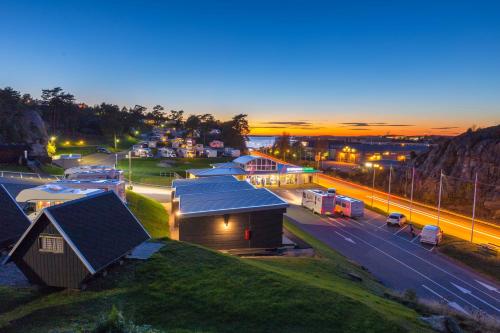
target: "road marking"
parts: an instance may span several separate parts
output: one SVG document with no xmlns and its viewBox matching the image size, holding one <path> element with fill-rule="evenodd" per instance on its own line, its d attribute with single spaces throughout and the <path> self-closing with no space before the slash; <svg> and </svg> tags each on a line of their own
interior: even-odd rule
<svg viewBox="0 0 500 333">
<path fill-rule="evenodd" d="M 468 315 L 469 313 L 461 306 L 457 303 L 455 302 L 451 302 L 444 297 L 425 285 L 422 285 L 422 287 L 426 289 L 430 292 L 446 302 L 447 302 L 448 306 L 457 310 L 463 313 Z"/>
<path fill-rule="evenodd" d="M 385 223 L 380 226 L 376 228 L 379 229 L 385 226 L 387 226 L 387 223 Z"/>
<path fill-rule="evenodd" d="M 471 303 L 459 295 L 450 290 L 444 286 L 440 284 L 421 272 L 396 258 L 390 254 L 361 238 L 345 230 L 343 231 L 348 234 L 352 237 L 362 242 L 371 247 L 390 258 L 404 266 L 417 274 L 441 288 L 451 294 L 460 299 L 475 309 L 480 310 L 477 306 Z"/>
<path fill-rule="evenodd" d="M 347 241 L 353 244 L 356 244 L 355 241 L 348 237 L 343 235 L 336 231 L 333 231 L 337 234 L 343 238 Z"/>
<path fill-rule="evenodd" d="M 405 227 L 401 228 L 397 231 L 393 234 L 396 235 L 408 227 L 408 225 L 405 225 Z"/>
<path fill-rule="evenodd" d="M 500 291 L 495 287 L 485 283 L 478 280 L 474 280 L 478 283 L 487 289 L 491 291 L 493 291 L 499 293 L 500 293 Z"/>
<path fill-rule="evenodd" d="M 493 309 L 498 312 L 500 312 L 500 309 L 499 309 L 491 304 L 474 295 L 471 291 L 452 282 L 450 283 L 463 293 L 471 296 L 481 302 L 485 304 Z"/>
<path fill-rule="evenodd" d="M 419 235 L 421 234 L 418 235 L 411 240 L 410 242 L 412 243 L 421 236 Z"/>
<path fill-rule="evenodd" d="M 471 232 L 471 228 L 463 225 L 452 222 L 448 219 L 440 218 L 440 222 L 445 223 L 464 229 Z M 433 219 L 437 220 L 437 216 L 417 209 L 416 209 L 411 210 L 415 213 L 429 217 Z M 477 233 L 490 237 L 500 240 L 500 237 L 495 236 L 495 235 L 483 232 L 479 230 L 475 230 L 475 233 Z M 406 209 L 409 209 L 409 207 L 393 202 L 391 202 L 391 205 Z M 373 199 L 382 202 L 387 202 L 387 200 L 373 196 Z M 371 199 L 372 196 L 366 196 Z"/>
<path fill-rule="evenodd" d="M 395 247 L 396 247 L 412 256 L 413 256 L 421 260 L 429 265 L 446 274 L 458 280 L 463 283 L 472 288 L 497 301 L 495 298 L 483 291 L 475 287 L 469 283 L 458 277 L 457 276 L 450 273 L 440 267 L 421 257 L 392 242 L 381 237 L 376 234 L 372 233 L 368 234 L 383 241 Z M 420 236 L 420 234 L 414 239 L 414 240 Z M 411 241 L 405 240 L 409 243 Z M 413 244 L 417 247 L 419 245 Z M 367 230 L 363 229 L 361 229 L 365 231 Z M 399 237 L 397 237 L 401 239 L 403 238 Z"/>
<path fill-rule="evenodd" d="M 331 220 L 332 220 L 342 226 L 347 226 L 336 219 L 332 217 L 326 217 Z M 327 220 L 326 222 L 328 222 Z"/>
</svg>

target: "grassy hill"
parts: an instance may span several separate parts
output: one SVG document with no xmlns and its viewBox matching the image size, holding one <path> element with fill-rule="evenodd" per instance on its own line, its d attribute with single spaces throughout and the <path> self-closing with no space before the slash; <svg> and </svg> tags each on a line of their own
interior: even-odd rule
<svg viewBox="0 0 500 333">
<path fill-rule="evenodd" d="M 154 200 L 132 191 L 127 191 L 126 194 L 127 202 L 130 209 L 148 231 L 153 238 L 161 238 L 169 236 L 169 216 L 164 206 Z"/>
<path fill-rule="evenodd" d="M 5 333 L 16 332 L 66 332 L 80 330 L 91 330 L 97 321 L 114 306 L 121 310 L 125 317 L 139 325 L 147 324 L 159 330 L 167 332 L 407 332 L 428 332 L 427 328 L 420 324 L 414 311 L 382 297 L 383 288 L 371 279 L 368 274 L 319 242 L 294 229 L 317 249 L 318 256 L 314 258 L 276 258 L 244 259 L 233 257 L 187 243 L 165 240 L 165 247 L 146 262 L 128 262 L 125 266 L 115 267 L 107 277 L 95 280 L 86 292 L 71 291 L 19 289 L 0 287 L 0 331 Z M 347 276 L 352 272 L 363 278 L 362 282 L 353 281 Z"/>
</svg>

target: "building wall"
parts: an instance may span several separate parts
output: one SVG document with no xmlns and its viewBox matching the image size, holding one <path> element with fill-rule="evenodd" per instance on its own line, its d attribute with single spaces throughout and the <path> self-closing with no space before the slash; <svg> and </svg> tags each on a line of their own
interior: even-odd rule
<svg viewBox="0 0 500 333">
<path fill-rule="evenodd" d="M 220 215 L 196 217 L 187 218 L 183 217 L 179 218 L 179 240 L 198 244 L 215 249 L 261 248 L 274 248 L 282 245 L 283 216 L 285 209 L 275 209 L 271 210 L 232 214 L 227 215 L 228 222 L 226 227 L 224 215 Z M 245 240 L 245 228 L 251 229 L 251 236 L 250 240 Z"/>
<path fill-rule="evenodd" d="M 45 216 L 42 216 L 40 221 L 30 232 L 21 245 L 13 259 L 14 261 L 32 283 L 41 284 L 50 286 L 76 289 L 79 288 L 82 281 L 89 277 L 90 273 L 77 256 L 68 244 L 64 240 L 64 253 L 60 254 L 44 252 L 39 251 L 39 246 L 38 239 L 40 234 L 47 234 L 61 236 L 58 232 Z"/>
</svg>

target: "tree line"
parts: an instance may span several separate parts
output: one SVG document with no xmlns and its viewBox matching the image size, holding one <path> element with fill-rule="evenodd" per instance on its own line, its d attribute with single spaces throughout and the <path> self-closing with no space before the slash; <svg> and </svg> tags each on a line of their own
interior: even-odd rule
<svg viewBox="0 0 500 333">
<path fill-rule="evenodd" d="M 186 115 L 183 110 L 172 110 L 166 111 L 162 105 L 155 105 L 150 111 L 146 106 L 138 105 L 128 107 L 104 102 L 98 105 L 90 106 L 83 103 L 77 103 L 74 95 L 65 91 L 60 87 L 49 89 L 43 89 L 40 98 L 35 98 L 29 94 L 23 94 L 9 87 L 0 90 L 0 142 L 11 143 L 23 143 L 23 139 L 13 125 L 22 118 L 22 113 L 28 110 L 36 110 L 44 121 L 49 136 L 78 137 L 97 137 L 101 136 L 106 138 L 150 130 L 152 126 L 164 126 L 176 128 L 175 132 L 184 137 L 196 134 L 205 141 L 211 138 L 218 138 L 224 141 L 226 145 L 246 150 L 246 137 L 249 132 L 249 125 L 245 114 L 239 114 L 227 121 L 218 120 L 211 114 L 195 115 L 197 114 Z"/>
</svg>

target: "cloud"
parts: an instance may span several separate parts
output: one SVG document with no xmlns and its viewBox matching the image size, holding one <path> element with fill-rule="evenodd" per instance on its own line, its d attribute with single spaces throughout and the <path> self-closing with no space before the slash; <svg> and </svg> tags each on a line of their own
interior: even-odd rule
<svg viewBox="0 0 500 333">
<path fill-rule="evenodd" d="M 271 121 L 269 122 L 265 122 L 261 124 L 277 125 L 281 125 L 298 126 L 302 126 L 307 127 L 312 125 L 311 122 L 305 121 Z"/>
<path fill-rule="evenodd" d="M 453 126 L 451 127 L 441 127 L 431 128 L 432 129 L 439 130 L 443 130 L 456 129 L 460 127 Z"/>
<path fill-rule="evenodd" d="M 348 127 L 352 126 L 357 127 L 406 127 L 413 126 L 415 125 L 409 124 L 393 124 L 382 122 L 374 122 L 370 123 L 366 122 L 342 122 L 344 123 L 339 123 L 344 127 Z"/>
</svg>

